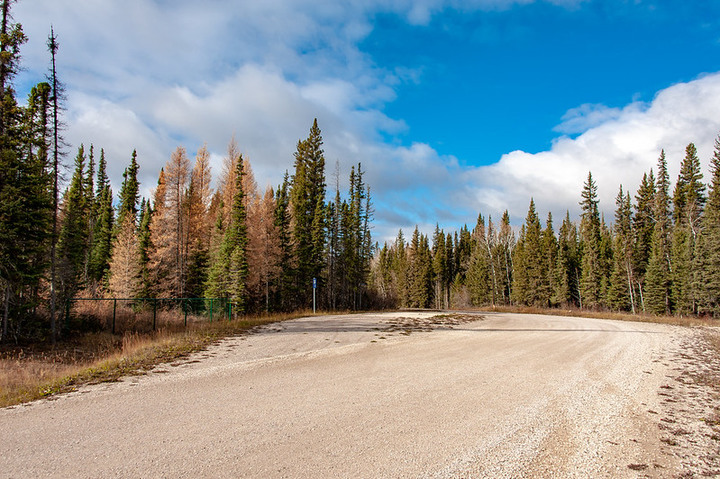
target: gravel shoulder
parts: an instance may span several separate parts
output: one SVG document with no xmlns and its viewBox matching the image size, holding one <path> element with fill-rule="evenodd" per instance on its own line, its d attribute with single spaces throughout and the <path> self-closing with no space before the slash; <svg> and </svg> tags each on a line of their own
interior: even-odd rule
<svg viewBox="0 0 720 479">
<path fill-rule="evenodd" d="M 266 326 L 248 335 L 228 339 L 184 361 L 163 365 L 147 375 L 89 387 L 56 398 L 0 410 L 0 477 L 316 477 L 424 477 L 685 477 L 712 472 L 716 441 L 712 437 L 718 402 L 706 380 L 698 380 L 709 358 L 698 330 L 664 325 L 592 319 L 503 313 L 468 314 L 415 312 L 347 315 L 305 318 Z M 668 424 L 689 432 L 677 434 L 661 425 Z M 688 397 L 699 399 L 694 407 Z"/>
</svg>

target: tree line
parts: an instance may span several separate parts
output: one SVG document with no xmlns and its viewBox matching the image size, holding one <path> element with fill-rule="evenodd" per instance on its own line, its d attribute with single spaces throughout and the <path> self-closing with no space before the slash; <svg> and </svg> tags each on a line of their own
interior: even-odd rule
<svg viewBox="0 0 720 479">
<path fill-rule="evenodd" d="M 367 303 L 367 287 L 372 249 L 370 230 L 372 211 L 370 192 L 360 164 L 351 168 L 347 195 L 340 195 L 339 170 L 335 176 L 335 196 L 328 202 L 322 134 L 315 119 L 307 138 L 297 142 L 292 174 L 286 171 L 282 184 L 259 191 L 249 159 L 243 156 L 232 139 L 214 189 L 207 147 L 198 149 L 192 165 L 185 149 L 178 146 L 160 172 L 152 199 L 140 197 L 138 152 L 133 151 L 116 199 L 107 174 L 108 160 L 103 149 L 78 147 L 66 188 L 60 192 L 63 149 L 61 132 L 62 88 L 54 70 L 58 43 L 52 31 L 47 42 L 53 68 L 47 80 L 32 88 L 25 107 L 18 104 L 12 80 L 20 67 L 20 46 L 28 40 L 10 14 L 11 0 L 3 0 L 0 38 L 0 291 L 2 295 L 0 339 L 58 337 L 68 301 L 74 297 L 161 298 L 213 297 L 231 300 L 235 312 L 295 310 L 311 305 L 313 278 L 317 281 L 319 307 L 337 309 L 357 309 Z"/>
<path fill-rule="evenodd" d="M 78 149 L 73 177 L 62 201 L 62 224 L 59 243 L 62 271 L 63 299 L 79 294 L 120 298 L 226 298 L 233 302 L 235 311 L 287 311 L 308 306 L 314 277 L 322 292 L 321 305 L 332 308 L 356 308 L 360 306 L 360 285 L 369 272 L 371 203 L 361 164 L 351 167 L 347 197 L 343 198 L 337 184 L 334 201 L 326 201 L 325 163 L 321 132 L 315 119 L 307 139 L 298 142 L 293 174 L 285 173 L 284 180 L 276 189 L 268 186 L 262 193 L 258 188 L 249 160 L 241 154 L 234 140 L 230 141 L 217 186 L 213 192 L 209 150 L 204 146 L 198 150 L 192 165 L 184 147 L 178 147 L 160 171 L 152 200 L 139 197 L 137 153 L 133 152 L 129 165 L 123 174 L 116 215 L 102 149 L 96 173 L 93 146 L 87 154 L 83 146 Z"/>
<path fill-rule="evenodd" d="M 526 218 L 517 237 L 511 227 L 508 212 L 504 213 L 498 225 L 480 214 L 472 231 L 466 226 L 451 235 L 436 227 L 431 241 L 416 228 L 408 244 L 401 229 L 394 243 L 384 244 L 372 262 L 371 288 L 388 307 L 436 307 L 440 308 L 493 305 L 520 305 L 542 307 L 576 307 L 586 309 L 685 315 L 720 315 L 720 136 L 710 163 L 711 180 L 705 185 L 696 148 L 692 142 L 687 146 L 678 177 L 672 190 L 664 150 L 660 153 L 656 169 L 644 174 L 633 200 L 621 184 L 616 199 L 614 222 L 609 225 L 599 211 L 596 184 L 590 172 L 583 186 L 580 204 L 582 213 L 578 221 L 571 221 L 568 210 L 556 234 L 551 212 L 543 225 L 531 198 Z"/>
</svg>

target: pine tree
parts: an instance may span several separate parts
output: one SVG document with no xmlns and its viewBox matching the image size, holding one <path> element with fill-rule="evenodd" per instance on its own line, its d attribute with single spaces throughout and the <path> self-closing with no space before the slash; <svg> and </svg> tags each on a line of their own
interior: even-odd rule
<svg viewBox="0 0 720 479">
<path fill-rule="evenodd" d="M 669 179 L 664 151 L 662 151 L 658 160 L 658 174 L 656 182 L 656 191 L 653 211 L 655 220 L 653 232 L 651 250 L 648 263 L 645 281 L 645 308 L 647 312 L 655 314 L 669 314 L 671 310 L 671 282 L 670 241 L 671 219 L 669 205 Z"/>
</svg>

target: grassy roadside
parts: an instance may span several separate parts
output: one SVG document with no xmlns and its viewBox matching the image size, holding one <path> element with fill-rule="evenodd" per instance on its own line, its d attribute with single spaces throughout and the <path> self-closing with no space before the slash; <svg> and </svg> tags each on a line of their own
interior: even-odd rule
<svg viewBox="0 0 720 479">
<path fill-rule="evenodd" d="M 83 385 L 116 381 L 125 376 L 143 374 L 160 363 L 172 362 L 204 349 L 221 339 L 246 333 L 255 327 L 275 322 L 311 315 L 305 311 L 288 314 L 279 314 L 244 318 L 233 321 L 218 321 L 211 323 L 194 323 L 187 330 L 179 331 L 161 330 L 153 334 L 143 335 L 134 333 L 121 336 L 113 336 L 107 333 L 95 333 L 60 343 L 53 349 L 6 348 L 0 351 L 0 407 L 6 407 L 72 391 Z"/>
<path fill-rule="evenodd" d="M 720 320 L 709 318 L 701 318 L 693 316 L 659 316 L 647 314 L 635 314 L 605 311 L 591 311 L 576 309 L 544 308 L 517 306 L 496 306 L 492 308 L 484 310 L 490 312 L 501 312 L 527 314 L 537 314 L 561 316 L 590 318 L 652 323 L 694 327 L 701 326 L 720 327 Z"/>
</svg>

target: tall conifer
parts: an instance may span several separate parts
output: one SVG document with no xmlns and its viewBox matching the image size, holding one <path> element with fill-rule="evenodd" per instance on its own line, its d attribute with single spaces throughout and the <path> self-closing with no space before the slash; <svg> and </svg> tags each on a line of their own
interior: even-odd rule
<svg viewBox="0 0 720 479">
<path fill-rule="evenodd" d="M 697 292 L 698 312 L 702 314 L 710 314 L 716 317 L 720 316 L 720 135 L 715 141 L 715 147 L 713 156 L 710 161 L 710 168 L 711 176 L 707 201 L 702 219 L 702 228 L 697 240 L 693 266 L 693 289 Z"/>
<path fill-rule="evenodd" d="M 658 160 L 658 173 L 656 183 L 656 191 L 653 211 L 655 220 L 653 232 L 651 250 L 648 263 L 645 281 L 645 305 L 646 311 L 655 314 L 669 314 L 671 310 L 671 287 L 670 234 L 672 225 L 671 220 L 669 190 L 669 176 L 667 170 L 667 165 L 664 151 L 662 151 Z"/>
<path fill-rule="evenodd" d="M 582 210 L 580 232 L 582 253 L 581 260 L 580 294 L 582 307 L 592 309 L 600 308 L 602 297 L 603 270 L 601 251 L 601 227 L 597 195 L 597 187 L 590 172 L 582 190 L 582 199 L 580 203 Z"/>
</svg>

